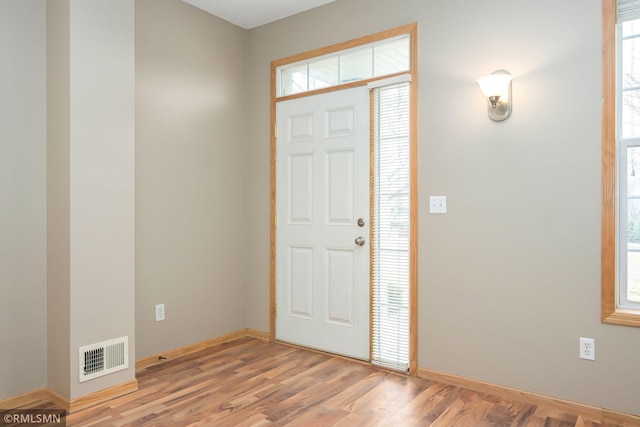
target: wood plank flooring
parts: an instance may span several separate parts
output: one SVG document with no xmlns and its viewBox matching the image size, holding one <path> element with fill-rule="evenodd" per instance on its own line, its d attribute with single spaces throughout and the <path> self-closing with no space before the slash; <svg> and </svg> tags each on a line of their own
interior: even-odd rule
<svg viewBox="0 0 640 427">
<path fill-rule="evenodd" d="M 289 426 L 374 426 L 454 426 L 458 427 L 495 426 L 542 426 L 557 427 L 618 426 L 593 422 L 576 415 L 520 401 L 509 401 L 488 394 L 474 392 L 463 388 L 377 369 L 364 364 L 284 345 L 266 342 L 252 338 L 243 338 L 138 371 L 139 391 L 67 416 L 67 427 L 100 426 L 230 426 L 234 427 Z M 53 408 L 52 404 L 41 402 L 28 407 Z"/>
</svg>

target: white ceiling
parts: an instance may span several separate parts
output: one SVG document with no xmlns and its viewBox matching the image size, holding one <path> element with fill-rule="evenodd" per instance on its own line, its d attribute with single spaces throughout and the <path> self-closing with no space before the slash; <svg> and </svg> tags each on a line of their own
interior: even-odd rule
<svg viewBox="0 0 640 427">
<path fill-rule="evenodd" d="M 183 1 L 245 29 L 249 29 L 293 15 L 334 1 L 336 0 L 183 0 Z"/>
</svg>

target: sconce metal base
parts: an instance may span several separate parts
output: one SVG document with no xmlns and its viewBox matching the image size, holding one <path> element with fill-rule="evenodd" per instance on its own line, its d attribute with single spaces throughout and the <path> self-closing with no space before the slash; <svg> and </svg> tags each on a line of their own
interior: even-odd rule
<svg viewBox="0 0 640 427">
<path fill-rule="evenodd" d="M 500 122 L 505 120 L 511 115 L 512 109 L 512 99 L 511 95 L 512 87 L 511 83 L 509 83 L 508 91 L 500 97 L 491 97 L 487 98 L 488 102 L 488 115 L 491 120 Z"/>
</svg>

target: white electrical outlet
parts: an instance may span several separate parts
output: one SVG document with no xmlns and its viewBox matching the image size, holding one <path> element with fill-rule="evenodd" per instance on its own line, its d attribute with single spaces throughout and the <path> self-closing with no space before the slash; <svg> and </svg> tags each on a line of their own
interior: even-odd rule
<svg viewBox="0 0 640 427">
<path fill-rule="evenodd" d="M 582 359 L 595 360 L 595 340 L 590 338 L 585 338 L 581 337 L 579 341 L 580 343 L 580 348 L 579 357 Z"/>
<path fill-rule="evenodd" d="M 164 304 L 159 304 L 155 305 L 155 319 L 156 321 L 160 321 L 165 320 L 165 308 Z"/>
</svg>

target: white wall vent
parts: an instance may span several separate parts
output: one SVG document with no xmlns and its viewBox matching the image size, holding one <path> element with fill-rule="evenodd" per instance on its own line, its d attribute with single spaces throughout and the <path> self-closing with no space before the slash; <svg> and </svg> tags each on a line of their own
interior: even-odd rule
<svg viewBox="0 0 640 427">
<path fill-rule="evenodd" d="M 99 377 L 128 368 L 128 337 L 123 337 L 81 347 L 79 349 L 79 381 L 82 382 Z"/>
</svg>

